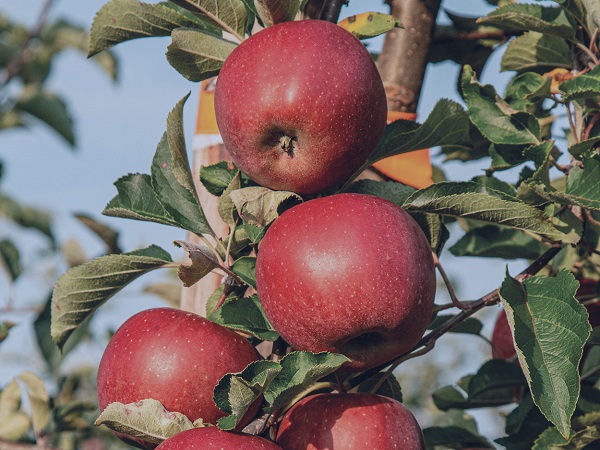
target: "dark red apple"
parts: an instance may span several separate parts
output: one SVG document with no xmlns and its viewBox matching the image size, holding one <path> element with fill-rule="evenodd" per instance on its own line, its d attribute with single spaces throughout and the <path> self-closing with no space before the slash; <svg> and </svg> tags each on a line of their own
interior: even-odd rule
<svg viewBox="0 0 600 450">
<path fill-rule="evenodd" d="M 243 42 L 228 56 L 218 76 L 215 94 L 215 108 L 217 123 L 225 145 L 236 165 L 254 181 L 271 189 L 292 191 L 302 194 L 312 194 L 342 183 L 363 164 L 381 137 L 386 124 L 387 112 L 386 96 L 380 76 L 370 55 L 362 43 L 350 33 L 335 24 L 319 20 L 306 20 L 281 23 L 258 32 Z"/>
<path fill-rule="evenodd" d="M 214 423 L 226 414 L 217 408 L 213 400 L 213 390 L 220 378 L 227 373 L 242 371 L 248 364 L 261 358 L 251 343 L 236 333 L 195 314 L 171 308 L 156 308 L 140 312 L 131 317 L 119 328 L 110 341 L 100 362 L 97 381 L 97 391 L 100 410 L 104 410 L 109 403 L 118 402 L 127 404 L 150 398 L 160 401 L 168 411 L 184 413 L 191 421 L 201 418 L 206 423 Z"/>
<path fill-rule="evenodd" d="M 283 419 L 279 427 L 276 442 L 285 450 L 322 450 L 341 449 L 363 450 L 384 449 L 420 450 L 425 448 L 421 428 L 410 411 L 398 401 L 378 395 L 361 393 L 351 393 L 349 394 L 320 394 L 308 397 L 293 406 Z"/>
<path fill-rule="evenodd" d="M 342 368 L 348 371 L 363 371 L 393 359 L 410 349 L 419 341 L 431 319 L 436 283 L 435 270 L 430 247 L 424 234 L 410 215 L 390 201 L 375 196 L 360 194 L 339 194 L 311 200 L 293 207 L 282 214 L 268 230 L 259 247 L 256 266 L 256 283 L 259 297 L 268 319 L 285 340 L 295 349 L 315 352 L 326 351 L 344 354 L 352 360 Z"/>
<path fill-rule="evenodd" d="M 494 326 L 491 340 L 492 348 L 492 357 L 495 359 L 499 359 L 510 360 L 516 356 L 516 351 L 511 330 L 506 316 L 506 312 L 503 308 L 498 315 Z"/>
<path fill-rule="evenodd" d="M 157 447 L 157 450 L 280 450 L 282 448 L 272 442 L 257 436 L 239 433 L 222 431 L 215 427 L 205 427 L 184 431 L 166 440 Z"/>
</svg>

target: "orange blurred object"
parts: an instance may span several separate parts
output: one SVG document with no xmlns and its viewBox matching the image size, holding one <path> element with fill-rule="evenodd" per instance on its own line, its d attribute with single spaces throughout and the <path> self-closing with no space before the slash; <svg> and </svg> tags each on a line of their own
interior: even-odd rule
<svg viewBox="0 0 600 450">
<path fill-rule="evenodd" d="M 433 184 L 432 173 L 429 148 L 393 156 L 374 163 L 373 167 L 378 171 L 389 178 L 407 185 L 420 189 Z M 416 114 L 394 111 L 388 111 L 388 123 L 398 120 L 416 120 Z"/>
</svg>

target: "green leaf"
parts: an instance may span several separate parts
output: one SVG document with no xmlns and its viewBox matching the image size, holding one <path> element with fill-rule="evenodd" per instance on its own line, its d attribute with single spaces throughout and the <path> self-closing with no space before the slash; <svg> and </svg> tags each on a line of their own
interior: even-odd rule
<svg viewBox="0 0 600 450">
<path fill-rule="evenodd" d="M 239 171 L 234 176 L 227 187 L 223 192 L 219 200 L 218 209 L 219 214 L 223 221 L 232 227 L 235 226 L 239 218 L 238 212 L 231 196 L 231 193 L 241 188 L 241 174 Z"/>
<path fill-rule="evenodd" d="M 596 211 L 600 211 L 600 189 L 598 189 L 598 180 L 600 180 L 600 155 L 596 154 L 592 154 L 584 155 L 583 162 L 583 168 L 576 166 L 572 167 L 567 178 L 566 192 L 566 196 L 576 204 Z"/>
<path fill-rule="evenodd" d="M 209 313 L 208 318 L 213 321 L 223 326 L 240 332 L 249 334 L 259 339 L 267 341 L 275 341 L 279 336 L 277 332 L 269 322 L 256 295 L 249 297 L 226 299 L 222 306 L 216 310 Z"/>
<path fill-rule="evenodd" d="M 351 184 L 345 192 L 374 195 L 388 200 L 401 207 L 407 199 L 416 191 L 416 189 L 398 182 L 392 181 L 378 181 L 367 179 L 362 179 Z"/>
<path fill-rule="evenodd" d="M 255 257 L 246 256 L 242 256 L 235 261 L 231 268 L 233 272 L 237 275 L 246 283 L 252 287 L 256 289 L 255 269 L 256 261 Z"/>
<path fill-rule="evenodd" d="M 243 1 L 239 0 L 172 0 L 172 2 L 195 13 L 200 13 L 201 18 L 218 27 L 232 34 L 240 41 L 244 40 L 244 35 L 248 25 L 248 13 Z"/>
<path fill-rule="evenodd" d="M 29 431 L 31 426 L 31 421 L 29 417 L 21 408 L 21 389 L 19 383 L 15 380 L 10 381 L 0 393 L 0 439 L 11 441 L 18 441 L 25 437 Z"/>
<path fill-rule="evenodd" d="M 469 66 L 465 66 L 462 74 L 461 83 L 464 99 L 467 104 L 471 121 L 488 140 L 495 144 L 516 145 L 540 144 L 540 129 L 538 120 L 533 115 L 513 110 L 503 99 L 498 96 L 494 87 L 490 85 L 482 85 L 475 79 L 475 74 Z"/>
<path fill-rule="evenodd" d="M 178 29 L 173 31 L 172 36 L 172 41 L 167 50 L 167 60 L 179 73 L 189 80 L 196 82 L 212 77 L 218 74 L 225 60 L 235 48 L 236 44 L 213 34 L 198 30 L 188 29 Z"/>
<path fill-rule="evenodd" d="M 264 187 L 255 186 L 234 190 L 229 194 L 235 206 L 240 217 L 246 222 L 256 226 L 266 226 L 276 219 L 284 210 L 298 203 L 302 202 L 302 198 L 298 195 L 292 192 L 284 191 L 274 191 Z"/>
<path fill-rule="evenodd" d="M 218 32 L 218 30 L 190 14 L 184 14 L 164 3 L 152 4 L 144 3 L 137 0 L 112 0 L 104 5 L 97 13 L 93 21 L 90 33 L 89 56 L 92 56 L 114 45 L 134 39 L 148 37 L 169 36 L 174 29 L 183 27 L 200 28 Z"/>
<path fill-rule="evenodd" d="M 505 100 L 513 108 L 519 111 L 527 112 L 534 114 L 543 100 L 551 97 L 551 78 L 543 76 L 533 72 L 525 72 L 513 78 L 509 83 L 506 89 L 505 96 Z"/>
<path fill-rule="evenodd" d="M 215 404 L 223 411 L 230 415 L 229 416 L 219 419 L 218 424 L 219 428 L 225 430 L 231 430 L 236 427 L 252 405 L 262 396 L 265 390 L 282 369 L 281 365 L 277 362 L 264 360 L 251 363 L 241 372 L 234 374 L 226 374 L 218 383 L 214 390 L 214 398 Z"/>
<path fill-rule="evenodd" d="M 483 437 L 473 433 L 466 429 L 454 426 L 446 427 L 429 427 L 424 429 L 423 432 L 425 443 L 425 449 L 430 450 L 441 448 L 464 448 L 493 449 L 497 448 Z"/>
<path fill-rule="evenodd" d="M 339 22 L 338 25 L 350 32 L 359 39 L 369 39 L 386 33 L 395 28 L 404 28 L 400 20 L 396 17 L 392 15 L 376 12 L 365 12 L 348 17 Z"/>
<path fill-rule="evenodd" d="M 51 239 L 51 241 L 54 245 L 55 238 L 51 228 L 51 215 L 45 211 L 23 205 L 12 199 L 0 193 L 0 215 L 23 227 L 36 229 Z"/>
<path fill-rule="evenodd" d="M 586 155 L 583 159 L 583 168 L 575 166 L 570 169 L 566 182 L 566 192 L 559 191 L 540 183 L 525 183 L 519 188 L 522 192 L 521 197 L 526 193 L 529 195 L 535 194 L 539 199 L 549 202 L 554 202 L 567 205 L 577 205 L 590 210 L 596 211 L 600 211 L 600 195 L 597 188 L 597 181 L 600 176 L 600 156 L 596 155 Z"/>
<path fill-rule="evenodd" d="M 51 333 L 52 339 L 57 346 L 62 349 L 69 336 L 99 307 L 128 284 L 142 275 L 155 269 L 164 267 L 173 261 L 167 253 L 156 245 L 144 249 L 124 254 L 105 256 L 70 269 L 59 278 L 55 285 L 52 298 L 52 320 Z"/>
<path fill-rule="evenodd" d="M 6 339 L 8 337 L 9 331 L 15 324 L 11 322 L 4 321 L 0 321 L 0 343 Z"/>
<path fill-rule="evenodd" d="M 200 180 L 209 193 L 215 196 L 221 196 L 230 184 L 238 171 L 235 167 L 230 167 L 231 163 L 227 161 L 221 161 L 209 166 L 202 166 L 200 169 Z"/>
<path fill-rule="evenodd" d="M 89 320 L 85 320 L 72 334 L 60 352 L 57 347 L 52 341 L 47 338 L 51 335 L 51 320 L 52 300 L 51 296 L 49 296 L 42 310 L 34 321 L 34 329 L 37 343 L 42 355 L 46 362 L 52 374 L 58 374 L 60 371 L 60 364 L 64 359 L 81 341 L 84 337 L 89 336 L 88 330 L 89 326 Z"/>
<path fill-rule="evenodd" d="M 16 110 L 24 112 L 40 120 L 53 129 L 71 145 L 75 146 L 75 139 L 73 131 L 73 121 L 63 100 L 54 94 L 40 89 L 36 86 L 28 86 L 23 89 L 14 107 Z"/>
<path fill-rule="evenodd" d="M 194 428 L 194 424 L 184 415 L 178 412 L 169 412 L 159 401 L 152 399 L 145 399 L 138 402 L 127 404 L 117 402 L 109 404 L 97 419 L 95 425 L 104 425 L 112 430 L 126 435 L 126 436 L 155 444 L 159 444 L 166 439 L 180 432 Z"/>
<path fill-rule="evenodd" d="M 205 276 L 221 265 L 214 251 L 207 246 L 179 240 L 173 242 L 178 247 L 184 249 L 188 254 L 191 264 L 179 264 L 178 274 L 185 287 L 190 287 L 196 283 Z"/>
<path fill-rule="evenodd" d="M 478 23 L 496 26 L 505 29 L 520 31 L 535 31 L 547 35 L 557 36 L 568 39 L 574 38 L 577 28 L 577 24 L 573 16 L 563 8 L 542 6 L 533 4 L 511 4 L 498 8 L 490 13 L 485 17 L 479 19 Z"/>
<path fill-rule="evenodd" d="M 385 379 L 374 394 L 380 395 L 394 399 L 400 402 L 403 402 L 403 397 L 401 387 L 396 377 L 392 375 L 387 377 L 384 371 L 379 373 L 368 379 L 359 385 L 357 391 L 360 392 L 370 393 L 375 386 L 380 381 L 381 377 L 386 376 Z"/>
<path fill-rule="evenodd" d="M 592 329 L 590 336 L 587 341 L 585 345 L 598 346 L 600 345 L 600 327 L 595 327 L 597 328 Z"/>
<path fill-rule="evenodd" d="M 463 321 L 458 325 L 451 329 L 449 332 L 471 334 L 476 335 L 480 335 L 483 325 L 480 320 L 470 317 Z M 427 329 L 433 329 L 437 328 L 447 321 L 453 318 L 453 315 L 436 315 L 429 325 Z"/>
<path fill-rule="evenodd" d="M 282 369 L 278 376 L 271 382 L 265 391 L 264 396 L 268 404 L 267 412 L 274 412 L 279 410 L 285 406 L 298 394 L 315 382 L 339 369 L 343 364 L 349 361 L 347 357 L 337 354 L 325 352 L 317 353 L 312 353 L 304 351 L 298 351 L 287 354 L 280 362 Z"/>
<path fill-rule="evenodd" d="M 183 127 L 183 106 L 190 94 L 181 99 L 169 114 L 167 121 L 167 130 L 161 139 L 153 159 L 151 171 L 152 186 L 164 208 L 182 228 L 197 234 L 211 233 L 211 229 L 208 223 L 198 199 L 186 152 Z"/>
<path fill-rule="evenodd" d="M 559 37 L 545 35 L 537 32 L 531 31 L 515 38 L 510 41 L 502 58 L 501 67 L 501 71 L 523 71 L 537 69 L 546 70 L 548 71 L 558 67 L 567 68 L 571 68 L 572 64 L 569 44 L 563 39 Z"/>
<path fill-rule="evenodd" d="M 598 143 L 600 142 L 600 135 L 592 138 L 579 142 L 574 143 L 569 146 L 568 150 L 571 155 L 579 158 L 585 153 L 593 149 L 598 147 Z"/>
<path fill-rule="evenodd" d="M 114 184 L 117 189 L 118 193 L 107 205 L 102 213 L 108 216 L 118 217 L 153 222 L 171 226 L 178 226 L 178 224 L 162 205 L 153 189 L 150 175 L 144 174 L 128 174 L 118 179 Z"/>
<path fill-rule="evenodd" d="M 31 422 L 36 436 L 42 435 L 49 423 L 51 413 L 50 400 L 49 395 L 42 380 L 36 375 L 28 370 L 19 375 L 19 378 L 23 383 L 26 388 L 27 396 L 29 401 Z"/>
<path fill-rule="evenodd" d="M 109 253 L 123 253 L 118 243 L 119 232 L 110 227 L 100 222 L 86 214 L 79 213 L 74 216 L 106 244 L 108 254 Z"/>
<path fill-rule="evenodd" d="M 570 422 L 579 394 L 579 377 L 578 368 L 584 346 L 590 334 L 591 329 L 585 307 L 577 302 L 574 297 L 578 284 L 573 275 L 565 270 L 561 270 L 555 278 L 540 276 L 532 277 L 521 283 L 507 275 L 500 289 L 500 295 L 507 313 L 507 317 L 513 331 L 519 361 L 531 390 L 534 401 L 541 411 L 559 430 L 562 435 L 568 437 L 570 430 Z"/>
<path fill-rule="evenodd" d="M 0 241 L 0 266 L 6 270 L 6 274 L 10 277 L 13 282 L 20 276 L 23 270 L 21 264 L 20 257 L 20 253 L 17 247 L 9 240 L 4 239 Z"/>
<path fill-rule="evenodd" d="M 470 230 L 463 236 L 449 249 L 452 254 L 456 256 L 469 256 L 486 257 L 510 259 L 535 259 L 543 253 L 547 248 L 543 243 L 529 235 L 521 231 L 494 225 L 488 225 Z"/>
<path fill-rule="evenodd" d="M 468 218 L 529 231 L 546 236 L 551 239 L 569 241 L 568 237 L 554 228 L 550 223 L 545 215 L 537 209 L 523 203 L 505 193 L 496 190 L 475 182 L 443 182 L 415 192 L 402 206 L 409 212 L 421 212 Z"/>
<path fill-rule="evenodd" d="M 493 359 L 483 364 L 476 374 L 465 377 L 458 382 L 459 387 L 446 386 L 435 391 L 432 396 L 435 405 L 441 410 L 445 411 L 452 408 L 466 409 L 505 405 L 514 401 L 513 387 L 525 385 L 525 380 L 519 367 L 509 362 L 498 359 Z"/>
<path fill-rule="evenodd" d="M 383 136 L 367 160 L 367 166 L 387 157 L 425 148 L 429 148 L 442 145 L 447 146 L 471 146 L 471 141 L 469 134 L 469 122 L 467 114 L 459 104 L 451 100 L 443 99 L 437 102 L 424 124 L 419 125 L 412 121 L 398 120 L 386 126 Z"/>
<path fill-rule="evenodd" d="M 588 72 L 583 73 L 560 84 L 560 89 L 562 93 L 563 101 L 568 102 L 579 99 L 585 99 L 594 98 L 600 95 L 600 66 L 597 66 Z"/>
<path fill-rule="evenodd" d="M 255 0 L 254 2 L 258 16 L 266 27 L 268 27 L 282 22 L 294 20 L 304 0 L 274 0 Z"/>
<path fill-rule="evenodd" d="M 559 430 L 555 427 L 551 427 L 544 431 L 535 442 L 531 450 L 542 450 L 553 449 L 557 447 L 562 448 L 562 445 L 568 443 L 568 439 L 562 436 Z"/>
<path fill-rule="evenodd" d="M 535 441 L 543 431 L 551 425 L 535 405 L 529 392 L 525 391 L 523 398 L 515 408 L 507 416 L 506 421 L 505 432 L 509 436 L 495 440 L 497 443 L 503 446 L 508 450 L 531 450 Z"/>
</svg>

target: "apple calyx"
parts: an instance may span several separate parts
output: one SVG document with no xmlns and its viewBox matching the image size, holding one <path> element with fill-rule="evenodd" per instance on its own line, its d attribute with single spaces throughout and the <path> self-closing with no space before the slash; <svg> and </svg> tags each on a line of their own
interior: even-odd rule
<svg viewBox="0 0 600 450">
<path fill-rule="evenodd" d="M 297 144 L 297 138 L 285 135 L 280 137 L 278 145 L 279 153 L 281 154 L 285 153 L 293 159 Z"/>
</svg>

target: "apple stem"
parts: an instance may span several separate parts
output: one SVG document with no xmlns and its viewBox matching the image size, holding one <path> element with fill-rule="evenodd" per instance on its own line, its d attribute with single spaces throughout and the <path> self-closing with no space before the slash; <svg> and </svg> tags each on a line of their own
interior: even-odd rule
<svg viewBox="0 0 600 450">
<path fill-rule="evenodd" d="M 432 350 L 437 340 L 443 335 L 454 328 L 481 309 L 487 306 L 496 305 L 500 300 L 499 287 L 479 299 L 468 303 L 466 309 L 461 311 L 438 327 L 434 329 L 422 338 L 412 349 L 395 359 L 360 374 L 348 381 L 345 385 L 348 390 L 360 384 L 390 366 L 378 382 L 379 386 L 390 376 L 398 365 L 407 360 L 417 356 L 420 356 Z M 561 243 L 556 243 L 551 245 L 548 250 L 534 261 L 524 270 L 514 278 L 518 281 L 521 282 L 535 275 L 547 265 L 563 248 Z"/>
<path fill-rule="evenodd" d="M 458 299 L 456 295 L 453 287 L 450 280 L 442 266 L 436 253 L 432 252 L 434 263 L 444 282 L 448 291 L 450 297 L 454 306 L 462 310 L 466 310 L 470 307 L 463 303 Z"/>
</svg>

